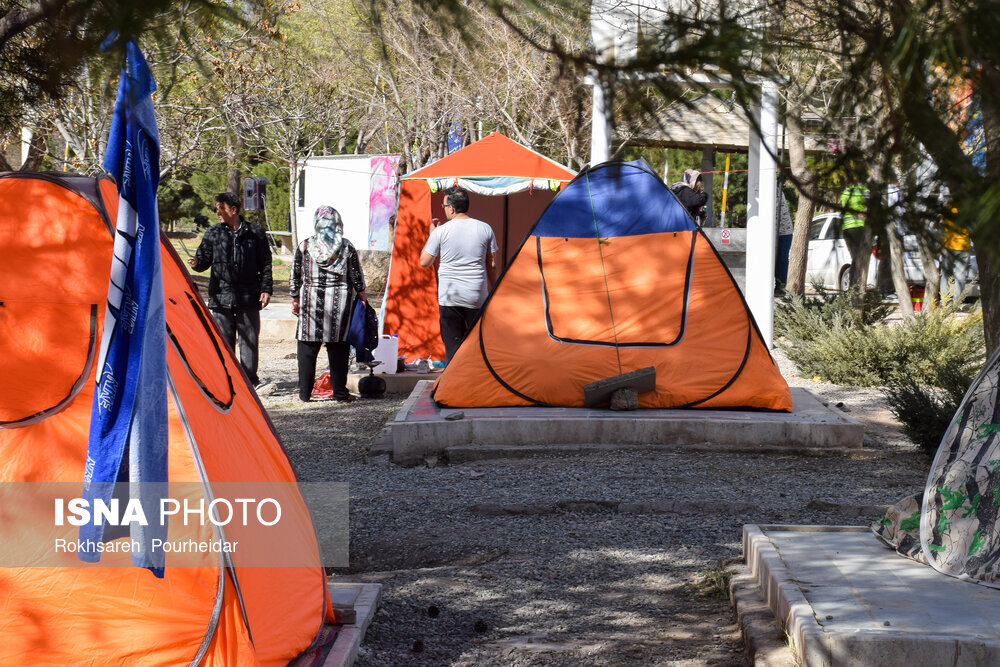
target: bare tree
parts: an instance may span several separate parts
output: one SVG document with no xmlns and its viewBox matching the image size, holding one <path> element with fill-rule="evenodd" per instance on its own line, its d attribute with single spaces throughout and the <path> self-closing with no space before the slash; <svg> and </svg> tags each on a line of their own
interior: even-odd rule
<svg viewBox="0 0 1000 667">
<path fill-rule="evenodd" d="M 403 170 L 413 170 L 447 154 L 447 134 L 455 123 L 461 127 L 466 140 L 496 129 L 529 146 L 543 151 L 558 147 L 558 152 L 574 156 L 580 154 L 582 116 L 575 112 L 582 87 L 578 76 L 566 76 L 566 67 L 559 60 L 536 51 L 506 24 L 482 5 L 473 3 L 463 7 L 461 19 L 435 12 L 435 8 L 378 1 L 344 11 L 343 3 L 315 0 L 302 6 L 325 22 L 326 34 L 333 36 L 329 50 L 354 67 L 337 78 L 341 105 L 353 126 L 347 133 L 357 137 L 356 146 L 378 134 L 394 152 L 402 153 Z M 473 38 L 470 42 L 458 38 L 463 31 Z M 554 24 L 552 29 L 561 29 L 567 37 L 573 32 Z"/>
<path fill-rule="evenodd" d="M 210 147 L 213 138 L 222 127 L 213 89 L 214 81 L 205 74 L 202 64 L 206 45 L 213 43 L 234 24 L 206 16 L 200 3 L 190 2 L 174 6 L 157 16 L 142 47 L 158 84 L 154 99 L 160 136 L 161 162 L 161 180 L 165 180 L 178 166 L 188 163 L 194 154 L 203 155 L 215 152 Z M 23 110 L 20 120 L 42 143 L 44 150 L 38 161 L 26 164 L 23 168 L 37 168 L 42 156 L 49 165 L 93 174 L 101 171 L 105 144 L 117 90 L 120 59 L 93 57 L 77 66 L 59 97 Z M 196 47 L 189 44 L 192 31 L 199 34 Z M 245 31 L 241 27 L 231 39 L 238 39 Z M 205 20 L 216 22 L 206 27 Z"/>
<path fill-rule="evenodd" d="M 29 0 L 22 2 L 6 3 L 0 7 L 0 133 L 5 135 L 23 124 L 25 114 L 45 104 L 62 100 L 73 87 L 82 67 L 94 68 L 94 62 L 101 59 L 99 47 L 108 36 L 116 34 L 156 42 L 171 34 L 179 43 L 191 43 L 192 31 L 201 35 L 211 26 L 220 22 L 237 22 L 262 10 L 267 0 L 249 0 L 237 9 L 230 3 L 219 0 L 189 0 L 179 3 L 168 0 L 123 0 L 119 2 L 94 2 L 87 0 Z M 121 51 L 112 45 L 105 59 L 113 63 Z M 195 23 L 175 20 L 179 13 L 197 18 Z"/>
<path fill-rule="evenodd" d="M 789 157 L 792 180 L 800 196 L 795 218 L 793 236 L 789 259 L 788 289 L 797 294 L 804 294 L 809 236 L 815 205 L 819 197 L 819 184 L 816 176 L 810 168 L 807 159 L 804 120 L 805 114 L 816 109 L 813 101 L 822 80 L 825 62 L 823 58 L 804 59 L 797 54 L 792 54 L 788 70 L 787 85 L 785 89 L 786 106 L 785 119 L 789 144 Z"/>
<path fill-rule="evenodd" d="M 641 80 L 643 85 L 619 85 L 621 93 L 640 100 L 653 83 L 665 95 L 678 97 L 676 81 L 696 86 L 695 73 L 718 72 L 726 74 L 742 107 L 749 109 L 755 100 L 754 87 L 763 77 L 785 84 L 780 63 L 792 48 L 813 59 L 832 58 L 836 65 L 825 70 L 818 92 L 824 96 L 818 131 L 840 141 L 819 181 L 839 175 L 866 183 L 872 192 L 883 193 L 895 159 L 902 156 L 908 176 L 925 158 L 936 167 L 931 179 L 945 185 L 958 214 L 956 224 L 970 231 L 979 263 L 987 347 L 991 351 L 1000 345 L 1000 236 L 992 232 L 1000 210 L 1000 56 L 1000 33 L 993 4 L 985 0 L 963 2 L 922 0 L 788 0 L 780 4 L 781 14 L 806 18 L 809 25 L 823 26 L 828 38 L 815 42 L 801 40 L 799 20 L 783 22 L 766 2 L 705 2 L 672 1 L 625 67 L 601 62 L 594 53 L 528 39 L 538 48 L 622 82 Z M 928 182 L 906 177 L 901 184 L 909 229 L 919 234 L 934 255 L 940 247 L 940 222 L 947 202 L 928 193 Z M 889 221 L 887 207 L 879 202 L 868 217 L 867 226 L 881 232 Z M 485 0 L 501 18 L 510 15 L 512 4 L 504 0 Z M 800 192 L 808 193 L 812 180 L 805 172 L 792 173 Z M 820 189 L 816 200 L 836 207 L 831 191 Z M 962 100 L 953 95 L 959 84 L 973 91 Z M 548 15 L 575 3 L 555 2 L 547 8 Z M 458 0 L 447 0 L 456 13 Z M 636 72 L 659 77 L 635 77 Z M 982 118 L 977 133 L 974 118 Z M 973 134 L 978 146 L 969 146 Z"/>
</svg>

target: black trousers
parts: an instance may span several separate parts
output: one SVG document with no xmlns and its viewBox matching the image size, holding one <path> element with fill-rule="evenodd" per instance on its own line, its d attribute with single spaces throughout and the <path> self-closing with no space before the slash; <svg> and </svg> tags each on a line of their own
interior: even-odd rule
<svg viewBox="0 0 1000 667">
<path fill-rule="evenodd" d="M 254 306 L 247 309 L 237 309 L 215 310 L 210 311 L 222 334 L 224 340 L 235 353 L 237 333 L 239 338 L 240 363 L 252 384 L 256 386 L 259 382 L 258 373 L 258 343 L 260 327 L 260 310 Z"/>
<path fill-rule="evenodd" d="M 439 305 L 439 321 L 442 339 L 446 350 L 446 361 L 449 363 L 468 333 L 480 312 L 480 308 L 470 308 L 455 306 L 447 306 Z"/>
<path fill-rule="evenodd" d="M 316 363 L 321 346 L 326 345 L 334 396 L 335 399 L 343 399 L 350 395 L 346 385 L 347 379 L 350 344 L 346 342 L 329 342 L 297 341 L 297 354 L 299 398 L 304 401 L 310 400 L 312 390 L 316 377 Z"/>
</svg>

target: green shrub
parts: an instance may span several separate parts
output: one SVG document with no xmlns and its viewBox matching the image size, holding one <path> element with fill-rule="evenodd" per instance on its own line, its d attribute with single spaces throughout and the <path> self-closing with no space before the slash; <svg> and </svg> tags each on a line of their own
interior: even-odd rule
<svg viewBox="0 0 1000 667">
<path fill-rule="evenodd" d="M 883 391 L 890 410 L 903 427 L 905 434 L 926 453 L 932 455 L 936 452 L 944 435 L 956 413 L 963 397 L 974 379 L 974 369 L 952 360 L 935 369 L 931 383 L 920 382 L 908 375 L 901 375 L 894 378 L 890 386 Z"/>
<path fill-rule="evenodd" d="M 816 285 L 816 295 L 806 296 L 787 294 L 779 300 L 774 317 L 775 332 L 779 335 L 794 339 L 810 340 L 822 336 L 836 320 L 843 326 L 855 328 L 873 324 L 882 320 L 891 312 L 891 306 L 882 302 L 880 295 L 874 290 L 867 290 L 863 296 L 855 289 L 845 292 L 830 292 Z"/>
<path fill-rule="evenodd" d="M 822 293 L 817 297 L 788 297 L 780 302 L 775 312 L 775 329 L 782 337 L 777 343 L 803 375 L 820 377 L 838 384 L 856 386 L 885 386 L 897 384 L 899 378 L 908 378 L 911 383 L 938 387 L 938 369 L 955 368 L 967 375 L 974 374 L 984 361 L 985 346 L 981 311 L 958 315 L 962 303 L 950 302 L 897 324 L 886 324 L 882 322 L 890 307 L 878 302 L 878 295 L 871 291 L 862 299 L 856 292 L 832 296 Z"/>
</svg>

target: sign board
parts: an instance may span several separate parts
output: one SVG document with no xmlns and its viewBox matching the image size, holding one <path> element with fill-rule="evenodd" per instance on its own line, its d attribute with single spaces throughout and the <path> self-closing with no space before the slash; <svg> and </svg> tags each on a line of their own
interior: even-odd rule
<svg viewBox="0 0 1000 667">
<path fill-rule="evenodd" d="M 296 213 L 296 231 L 299 242 L 314 234 L 314 212 L 320 206 L 332 206 L 340 213 L 344 223 L 344 234 L 360 251 L 365 249 L 388 251 L 390 242 L 389 234 L 390 222 L 395 213 L 398 194 L 398 178 L 396 172 L 399 156 L 391 155 L 337 155 L 308 158 L 300 167 L 300 180 Z"/>
</svg>

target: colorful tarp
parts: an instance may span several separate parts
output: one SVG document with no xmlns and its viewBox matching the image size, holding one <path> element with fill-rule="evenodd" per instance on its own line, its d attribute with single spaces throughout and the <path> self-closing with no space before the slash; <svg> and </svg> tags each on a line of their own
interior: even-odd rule
<svg viewBox="0 0 1000 667">
<path fill-rule="evenodd" d="M 656 370 L 656 390 L 639 395 L 640 407 L 758 408 L 791 411 L 790 390 L 771 358 L 738 287 L 714 248 L 671 192 L 645 163 L 605 163 L 582 173 L 561 191 L 538 221 L 491 294 L 479 319 L 434 387 L 434 400 L 452 407 L 536 405 L 583 406 L 585 384 L 651 366 Z"/>
<path fill-rule="evenodd" d="M 938 449 L 923 494 L 904 499 L 891 508 L 886 517 L 872 525 L 875 533 L 903 555 L 931 565 L 934 569 L 947 575 L 1000 589 L 1000 349 L 987 363 L 964 397 Z"/>
<path fill-rule="evenodd" d="M 375 250 L 390 250 L 390 225 L 396 205 L 398 184 L 397 171 L 400 156 L 376 156 L 371 158 L 371 178 L 369 202 L 368 248 Z"/>
</svg>

